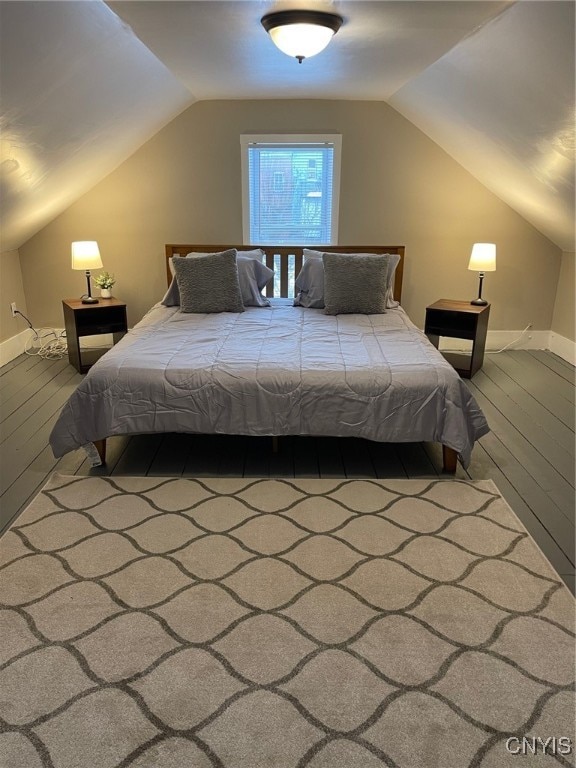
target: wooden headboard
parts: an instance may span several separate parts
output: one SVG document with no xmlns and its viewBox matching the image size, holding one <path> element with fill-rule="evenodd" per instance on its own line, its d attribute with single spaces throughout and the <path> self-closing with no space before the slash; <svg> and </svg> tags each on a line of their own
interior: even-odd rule
<svg viewBox="0 0 576 768">
<path fill-rule="evenodd" d="M 400 254 L 400 261 L 395 271 L 394 297 L 395 301 L 401 301 L 405 246 L 281 246 L 190 244 L 166 244 L 165 252 L 168 286 L 173 278 L 169 268 L 169 259 L 175 256 L 183 257 L 192 252 L 209 253 L 222 251 L 235 248 L 239 251 L 261 248 L 265 254 L 265 263 L 280 276 L 280 293 L 274 293 L 274 281 L 271 280 L 266 289 L 266 295 L 270 297 L 277 295 L 284 297 L 292 297 L 289 290 L 292 286 L 290 275 L 297 275 L 302 267 L 303 257 L 303 248 L 308 247 L 325 252 L 350 253 Z"/>
</svg>

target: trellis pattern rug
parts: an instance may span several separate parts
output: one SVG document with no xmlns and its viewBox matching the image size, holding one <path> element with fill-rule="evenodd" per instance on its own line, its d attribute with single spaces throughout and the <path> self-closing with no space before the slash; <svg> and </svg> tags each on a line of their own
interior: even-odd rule
<svg viewBox="0 0 576 768">
<path fill-rule="evenodd" d="M 56 475 L 0 542 L 0 765 L 4 768 L 255 768 L 453 768 L 573 765 L 574 661 L 574 601 L 491 482 L 436 481 L 185 479 L 114 477 L 68 477 Z"/>
</svg>

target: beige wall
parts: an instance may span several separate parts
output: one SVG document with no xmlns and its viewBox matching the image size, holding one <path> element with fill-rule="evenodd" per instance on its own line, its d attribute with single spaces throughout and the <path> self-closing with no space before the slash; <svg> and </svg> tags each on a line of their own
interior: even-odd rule
<svg viewBox="0 0 576 768">
<path fill-rule="evenodd" d="M 116 273 L 115 295 L 129 302 L 129 323 L 134 324 L 165 290 L 163 247 L 166 242 L 219 243 L 242 241 L 240 134 L 264 132 L 337 132 L 342 134 L 342 163 L 339 243 L 406 245 L 406 262 L 403 304 L 414 321 L 422 327 L 425 305 L 439 298 L 475 298 L 478 276 L 466 270 L 471 247 L 475 241 L 496 241 L 498 248 L 498 271 L 487 275 L 483 294 L 492 302 L 491 329 L 522 329 L 532 322 L 534 329 L 550 330 L 561 258 L 560 250 L 484 187 L 419 130 L 388 105 L 379 102 L 311 101 L 206 101 L 193 104 L 97 186 L 20 249 L 28 305 L 36 323 L 46 325 L 61 324 L 61 297 L 78 296 L 85 290 L 84 276 L 70 270 L 70 242 L 76 239 L 98 239 L 105 268 Z"/>
<path fill-rule="evenodd" d="M 576 254 L 564 252 L 562 256 L 560 274 L 556 296 L 551 330 L 569 340 L 576 341 L 576 312 L 575 308 L 576 298 L 576 281 L 575 268 Z"/>
<path fill-rule="evenodd" d="M 15 302 L 18 309 L 27 315 L 27 307 L 25 299 L 20 262 L 19 252 L 16 250 L 0 253 L 0 343 L 16 335 L 28 327 L 27 323 L 20 317 L 12 318 L 10 303 Z"/>
</svg>

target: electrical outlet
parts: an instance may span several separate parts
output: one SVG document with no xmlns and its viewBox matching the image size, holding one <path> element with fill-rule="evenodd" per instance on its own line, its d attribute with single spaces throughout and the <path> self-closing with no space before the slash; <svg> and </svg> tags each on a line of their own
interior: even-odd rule
<svg viewBox="0 0 576 768">
<path fill-rule="evenodd" d="M 10 306 L 11 306 L 11 311 L 12 317 L 16 317 L 16 316 L 18 312 L 17 307 L 15 302 L 12 302 Z"/>
</svg>

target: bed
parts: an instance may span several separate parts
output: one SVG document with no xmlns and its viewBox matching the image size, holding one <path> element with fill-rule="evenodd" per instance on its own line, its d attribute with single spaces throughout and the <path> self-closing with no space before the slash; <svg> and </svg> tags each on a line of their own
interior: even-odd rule
<svg viewBox="0 0 576 768">
<path fill-rule="evenodd" d="M 475 441 L 489 430 L 485 418 L 463 381 L 398 305 L 382 314 L 326 314 L 322 309 L 296 306 L 289 295 L 303 264 L 303 247 L 262 247 L 264 262 L 276 272 L 266 288 L 270 307 L 245 307 L 243 312 L 185 313 L 177 306 L 154 305 L 141 321 L 94 365 L 63 408 L 49 439 L 55 458 L 82 447 L 95 462 L 105 461 L 106 438 L 110 436 L 155 433 L 235 434 L 259 436 L 308 435 L 364 438 L 381 442 L 439 442 L 443 448 L 444 471 L 455 472 L 457 457 L 466 468 Z M 393 299 L 400 302 L 404 267 L 404 247 L 398 246 L 321 247 L 323 252 L 393 254 L 399 257 L 393 280 Z M 172 282 L 171 260 L 193 252 L 214 253 L 231 249 L 246 250 L 247 246 L 167 244 L 165 254 L 168 283 Z"/>
</svg>

